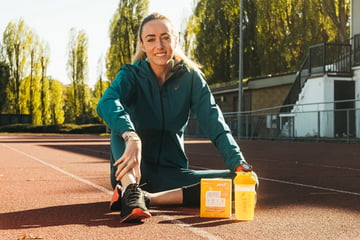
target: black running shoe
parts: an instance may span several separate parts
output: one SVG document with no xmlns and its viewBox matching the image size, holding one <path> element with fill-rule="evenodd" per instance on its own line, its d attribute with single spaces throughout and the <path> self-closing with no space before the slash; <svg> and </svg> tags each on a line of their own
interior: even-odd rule
<svg viewBox="0 0 360 240">
<path fill-rule="evenodd" d="M 133 184 L 128 185 L 121 199 L 121 205 L 120 222 L 141 222 L 141 220 L 147 218 L 151 217 L 151 215 L 148 210 L 146 206 L 145 199 L 145 194 L 140 188 L 138 184 L 135 183 Z"/>
<path fill-rule="evenodd" d="M 121 200 L 122 188 L 120 184 L 117 184 L 113 191 L 113 195 L 109 205 L 109 209 L 112 211 L 121 211 Z M 145 203 L 147 208 L 149 208 L 151 199 L 150 198 L 149 193 L 145 191 L 143 191 L 145 198 Z"/>
</svg>

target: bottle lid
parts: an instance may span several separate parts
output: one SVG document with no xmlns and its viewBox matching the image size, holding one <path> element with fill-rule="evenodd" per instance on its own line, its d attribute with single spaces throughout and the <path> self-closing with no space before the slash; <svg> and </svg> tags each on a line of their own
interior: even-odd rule
<svg viewBox="0 0 360 240">
<path fill-rule="evenodd" d="M 255 185 L 257 182 L 255 177 L 253 173 L 254 172 L 236 172 L 237 175 L 234 180 L 234 183 L 237 184 Z"/>
</svg>

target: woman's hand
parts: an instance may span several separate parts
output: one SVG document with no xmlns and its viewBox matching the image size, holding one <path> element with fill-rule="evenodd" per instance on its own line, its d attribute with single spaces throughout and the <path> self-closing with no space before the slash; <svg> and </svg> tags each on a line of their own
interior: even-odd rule
<svg viewBox="0 0 360 240">
<path fill-rule="evenodd" d="M 133 135 L 126 140 L 126 145 L 125 150 L 123 154 L 114 164 L 115 167 L 117 167 L 117 172 L 116 170 L 115 176 L 118 181 L 121 181 L 122 177 L 126 174 L 129 173 L 133 174 L 136 178 L 139 183 L 141 176 L 140 166 L 141 160 L 141 142 L 140 138 L 136 135 Z M 130 132 L 125 132 L 123 135 L 125 140 L 125 136 Z"/>
</svg>

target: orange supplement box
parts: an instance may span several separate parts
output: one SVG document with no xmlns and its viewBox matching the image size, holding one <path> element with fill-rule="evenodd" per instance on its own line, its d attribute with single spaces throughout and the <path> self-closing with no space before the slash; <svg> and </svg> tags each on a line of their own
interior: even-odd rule
<svg viewBox="0 0 360 240">
<path fill-rule="evenodd" d="M 222 179 L 216 178 L 214 179 L 201 179 L 200 213 L 200 217 L 217 218 L 231 218 L 231 207 L 232 185 L 232 179 Z"/>
</svg>

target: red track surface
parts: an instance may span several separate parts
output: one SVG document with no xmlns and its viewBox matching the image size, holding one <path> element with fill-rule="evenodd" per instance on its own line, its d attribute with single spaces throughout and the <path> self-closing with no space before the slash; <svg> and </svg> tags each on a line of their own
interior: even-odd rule
<svg viewBox="0 0 360 240">
<path fill-rule="evenodd" d="M 240 222 L 233 219 L 217 219 L 199 218 L 199 210 L 179 207 L 151 208 L 153 216 L 142 224 L 119 224 L 119 213 L 110 213 L 107 206 L 111 196 L 109 178 L 109 138 L 90 135 L 36 135 L 0 134 L 0 238 L 5 240 L 28 239 L 63 240 L 102 239 L 152 239 L 166 240 L 173 239 L 294 239 L 360 239 L 360 148 L 359 144 L 304 143 L 265 141 L 239 141 L 241 148 L 247 160 L 252 163 L 261 179 L 254 221 Z M 209 141 L 201 140 L 187 140 L 186 147 L 192 168 L 225 168 L 217 151 Z"/>
</svg>

